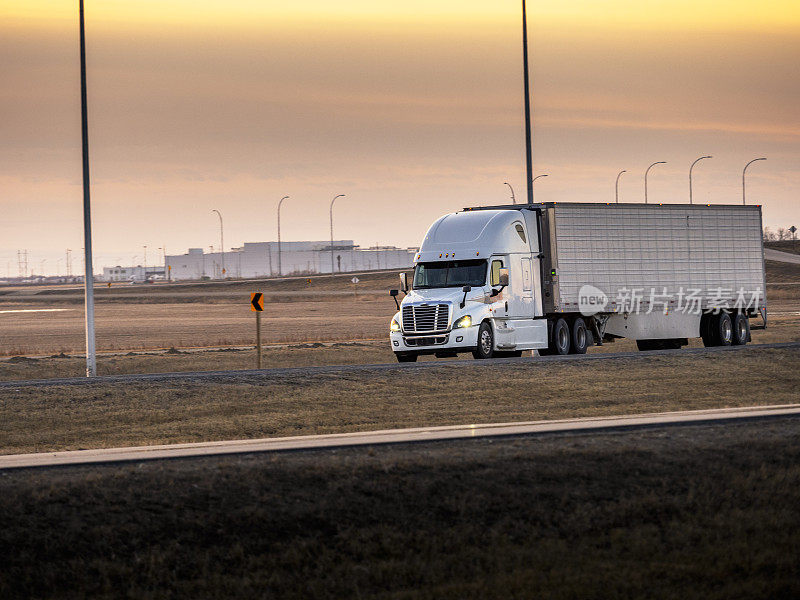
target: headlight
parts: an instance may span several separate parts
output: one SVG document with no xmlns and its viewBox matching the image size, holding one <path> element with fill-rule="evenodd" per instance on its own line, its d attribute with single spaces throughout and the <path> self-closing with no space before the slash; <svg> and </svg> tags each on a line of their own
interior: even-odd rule
<svg viewBox="0 0 800 600">
<path fill-rule="evenodd" d="M 396 318 L 393 318 L 390 325 L 390 331 L 393 332 L 399 332 L 401 328 Z"/>
<path fill-rule="evenodd" d="M 467 315 L 458 319 L 454 324 L 453 328 L 463 328 L 470 327 L 472 324 L 471 316 Z"/>
</svg>

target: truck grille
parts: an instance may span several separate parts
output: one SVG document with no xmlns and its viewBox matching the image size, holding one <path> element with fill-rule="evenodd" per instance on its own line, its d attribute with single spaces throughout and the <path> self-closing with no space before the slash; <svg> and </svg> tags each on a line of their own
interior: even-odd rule
<svg viewBox="0 0 800 600">
<path fill-rule="evenodd" d="M 424 332 L 443 331 L 447 329 L 449 318 L 449 304 L 437 304 L 435 305 L 416 305 L 404 306 L 402 314 L 403 328 L 404 332 Z"/>
</svg>

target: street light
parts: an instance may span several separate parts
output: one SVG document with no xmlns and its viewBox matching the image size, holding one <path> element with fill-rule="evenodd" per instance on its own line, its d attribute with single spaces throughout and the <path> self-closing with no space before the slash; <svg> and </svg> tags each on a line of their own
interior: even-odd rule
<svg viewBox="0 0 800 600">
<path fill-rule="evenodd" d="M 83 189 L 84 259 L 85 327 L 86 341 L 86 377 L 92 377 L 96 375 L 96 360 L 93 277 L 92 243 L 91 224 L 90 191 L 89 151 L 88 140 L 88 115 L 85 28 L 84 7 L 84 0 L 79 0 L 79 28 L 81 99 L 82 172 Z"/>
<path fill-rule="evenodd" d="M 623 170 L 618 173 L 618 174 L 616 178 L 615 189 L 615 203 L 619 203 L 619 180 L 622 174 L 628 171 L 624 170 Z"/>
<path fill-rule="evenodd" d="M 147 267 L 147 245 L 144 245 L 143 248 L 144 249 L 143 254 L 143 260 L 144 264 L 143 269 L 143 279 L 146 283 L 147 279 L 147 275 L 146 271 Z"/>
<path fill-rule="evenodd" d="M 282 203 L 284 200 L 289 198 L 289 196 L 285 196 L 280 199 L 277 210 L 277 218 L 278 240 L 278 266 L 279 276 L 282 276 L 281 249 L 281 238 L 280 215 L 280 211 Z"/>
<path fill-rule="evenodd" d="M 702 156 L 698 158 L 691 164 L 689 172 L 689 196 L 690 204 L 693 204 L 693 199 L 692 176 L 692 172 L 695 165 L 700 161 L 704 159 L 709 159 L 714 157 L 710 156 Z"/>
<path fill-rule="evenodd" d="M 512 202 L 514 204 L 516 204 L 514 191 L 512 186 L 508 182 L 504 182 L 504 184 L 508 186 L 511 192 Z"/>
<path fill-rule="evenodd" d="M 754 162 L 766 160 L 765 156 L 751 160 L 744 167 L 742 174 L 742 193 L 743 205 L 746 204 L 745 199 L 745 175 L 746 171 L 750 164 L 754 163 Z"/>
<path fill-rule="evenodd" d="M 531 204 L 533 201 L 533 184 L 537 179 L 548 176 L 548 174 L 540 174 L 532 179 L 531 182 Z"/>
<path fill-rule="evenodd" d="M 218 215 L 220 223 L 220 242 L 221 264 L 221 278 L 224 279 L 226 271 L 225 268 L 224 250 L 223 233 L 223 220 L 220 211 L 213 209 L 211 210 Z"/>
<path fill-rule="evenodd" d="M 644 181 L 645 200 L 645 204 L 649 203 L 648 202 L 648 176 L 650 169 L 656 165 L 661 164 L 666 164 L 666 161 L 659 161 L 653 163 L 646 169 Z"/>
<path fill-rule="evenodd" d="M 330 206 L 330 233 L 331 245 L 330 249 L 331 257 L 331 273 L 334 274 L 334 261 L 333 238 L 333 208 L 335 200 L 340 197 L 344 197 L 344 194 L 339 194 L 332 199 Z"/>
</svg>

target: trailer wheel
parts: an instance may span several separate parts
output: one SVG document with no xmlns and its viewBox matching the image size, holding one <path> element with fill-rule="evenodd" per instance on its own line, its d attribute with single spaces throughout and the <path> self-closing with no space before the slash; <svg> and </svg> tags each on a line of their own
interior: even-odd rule
<svg viewBox="0 0 800 600">
<path fill-rule="evenodd" d="M 713 325 L 713 332 L 715 340 L 717 346 L 731 346 L 733 339 L 733 325 L 729 314 L 725 312 L 720 312 L 719 314 L 714 316 Z"/>
<path fill-rule="evenodd" d="M 555 323 L 553 329 L 552 350 L 552 354 L 561 355 L 565 355 L 570 352 L 571 342 L 570 344 L 571 334 L 570 329 L 565 319 L 559 318 Z"/>
<path fill-rule="evenodd" d="M 412 362 L 416 362 L 418 357 L 417 353 L 404 353 L 397 352 L 395 355 L 399 363 Z"/>
<path fill-rule="evenodd" d="M 744 314 L 737 312 L 733 320 L 733 336 L 732 341 L 733 345 L 744 345 L 749 341 L 750 337 L 749 319 Z"/>
<path fill-rule="evenodd" d="M 474 359 L 488 359 L 493 357 L 494 351 L 494 339 L 492 327 L 488 321 L 484 321 L 479 328 L 477 348 L 473 352 Z"/>
<path fill-rule="evenodd" d="M 584 321 L 581 317 L 577 317 L 572 321 L 571 334 L 571 347 L 569 352 L 573 354 L 585 354 L 588 346 L 588 338 L 589 334 Z"/>
</svg>

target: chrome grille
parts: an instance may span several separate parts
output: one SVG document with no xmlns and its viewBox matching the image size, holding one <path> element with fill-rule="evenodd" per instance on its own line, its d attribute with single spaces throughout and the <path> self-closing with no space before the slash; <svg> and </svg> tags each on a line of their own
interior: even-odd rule
<svg viewBox="0 0 800 600">
<path fill-rule="evenodd" d="M 447 329 L 449 318 L 449 304 L 433 304 L 431 305 L 408 305 L 403 307 L 402 317 L 403 323 L 403 330 L 406 332 L 424 332 L 443 331 Z"/>
</svg>

